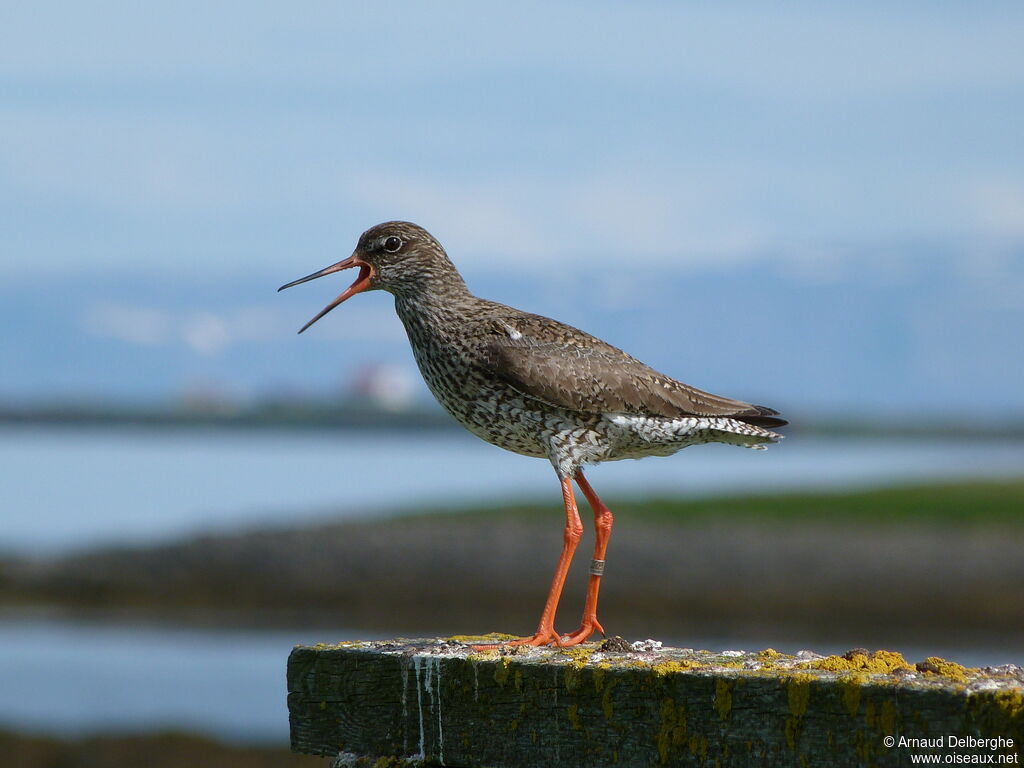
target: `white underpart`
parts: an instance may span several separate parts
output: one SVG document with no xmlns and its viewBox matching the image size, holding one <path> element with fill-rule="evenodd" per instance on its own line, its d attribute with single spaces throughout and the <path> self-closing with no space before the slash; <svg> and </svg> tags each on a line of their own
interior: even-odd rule
<svg viewBox="0 0 1024 768">
<path fill-rule="evenodd" d="M 757 426 L 730 417 L 683 417 L 674 419 L 627 414 L 605 414 L 604 419 L 612 424 L 621 449 L 629 450 L 630 444 L 664 443 L 671 454 L 688 444 L 707 441 L 698 438 L 707 431 L 719 433 L 714 442 L 726 442 L 758 449 L 764 448 L 762 443 L 773 441 L 781 436 Z M 683 445 L 671 445 L 679 442 Z"/>
</svg>

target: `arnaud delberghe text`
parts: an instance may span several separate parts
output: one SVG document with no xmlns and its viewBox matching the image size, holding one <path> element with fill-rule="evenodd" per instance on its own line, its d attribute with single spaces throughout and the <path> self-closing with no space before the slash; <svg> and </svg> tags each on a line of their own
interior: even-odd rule
<svg viewBox="0 0 1024 768">
<path fill-rule="evenodd" d="M 1015 746 L 1014 739 L 1002 736 L 986 738 L 950 734 L 927 738 L 911 738 L 900 736 L 895 745 L 899 747 L 925 749 L 959 748 L 996 750 L 1011 749 Z"/>
</svg>

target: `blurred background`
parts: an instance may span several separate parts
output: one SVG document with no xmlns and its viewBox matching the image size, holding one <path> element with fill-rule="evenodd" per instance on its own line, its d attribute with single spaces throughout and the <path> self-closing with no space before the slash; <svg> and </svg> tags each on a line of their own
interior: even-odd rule
<svg viewBox="0 0 1024 768">
<path fill-rule="evenodd" d="M 0 590 L 0 747 L 14 765 L 140 764 L 276 765 L 322 761 L 288 756 L 283 663 L 293 643 L 533 629 L 561 543 L 560 494 L 548 463 L 507 454 L 460 431 L 429 397 L 387 293 L 361 295 L 299 338 L 294 332 L 350 282 L 344 275 L 275 295 L 275 287 L 348 256 L 362 230 L 387 219 L 415 220 L 440 239 L 477 294 L 575 324 L 692 385 L 779 408 L 793 423 L 784 442 L 763 454 L 707 445 L 667 459 L 602 465 L 589 478 L 617 513 L 600 618 L 611 633 L 691 647 L 834 651 L 865 645 L 978 665 L 1024 662 L 1024 354 L 1024 9 L 1013 3 L 686 6 L 668 3 L 419 4 L 111 3 L 8 3 L 0 13 Z M 558 625 L 572 631 L 582 602 L 585 562 L 569 580 Z"/>
</svg>

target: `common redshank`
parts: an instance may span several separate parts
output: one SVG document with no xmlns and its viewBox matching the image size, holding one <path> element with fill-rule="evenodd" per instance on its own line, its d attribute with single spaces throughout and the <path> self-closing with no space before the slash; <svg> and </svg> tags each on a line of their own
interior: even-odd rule
<svg viewBox="0 0 1024 768">
<path fill-rule="evenodd" d="M 669 455 L 689 446 L 713 441 L 760 449 L 782 437 L 769 429 L 787 424 L 775 410 L 698 390 L 660 373 L 617 348 L 566 324 L 474 296 L 438 241 L 424 229 L 409 222 L 385 222 L 363 232 L 351 257 L 286 285 L 279 290 L 350 268 L 359 269 L 358 278 L 301 329 L 301 333 L 352 295 L 379 288 L 394 294 L 396 311 L 405 328 L 420 372 L 437 400 L 464 427 L 482 439 L 513 452 L 550 460 L 560 481 L 565 513 L 563 547 L 536 632 L 510 644 L 571 646 L 585 641 L 596 631 L 605 632 L 597 616 L 598 597 L 613 517 L 584 477 L 583 466 L 607 461 Z M 573 632 L 561 636 L 553 624 L 569 566 L 583 530 L 574 495 L 574 480 L 594 512 L 596 540 L 581 625 Z"/>
</svg>

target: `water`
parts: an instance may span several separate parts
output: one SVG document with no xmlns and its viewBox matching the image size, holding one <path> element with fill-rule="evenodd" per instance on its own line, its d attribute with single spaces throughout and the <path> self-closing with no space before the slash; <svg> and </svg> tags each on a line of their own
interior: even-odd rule
<svg viewBox="0 0 1024 768">
<path fill-rule="evenodd" d="M 540 498 L 558 506 L 559 496 L 552 469 L 546 461 L 514 456 L 465 434 L 449 433 L 158 431 L 118 431 L 8 428 L 0 431 L 0 550 L 45 552 L 112 542 L 144 542 L 204 530 L 287 523 L 326 517 L 380 514 L 390 510 L 456 502 Z M 797 436 L 761 452 L 718 445 L 694 447 L 672 458 L 610 463 L 593 468 L 587 474 L 601 494 L 695 494 L 877 485 L 920 480 L 1024 475 L 1024 443 L 1010 441 L 888 440 L 806 438 Z"/>
<path fill-rule="evenodd" d="M 49 552 L 110 542 L 144 542 L 204 530 L 284 523 L 341 515 L 375 515 L 399 508 L 528 497 L 548 499 L 555 510 L 560 500 L 552 471 L 547 462 L 516 457 L 460 433 L 353 433 L 176 431 L 154 432 L 0 429 L 0 548 L 23 552 Z M 237 741 L 286 742 L 285 661 L 292 644 L 372 637 L 364 632 L 213 630 L 8 618 L 0 619 L 0 726 L 69 734 L 101 730 L 183 728 Z M 588 473 L 601 494 L 695 494 L 876 485 L 921 480 L 1024 475 L 1024 446 L 1015 442 L 888 441 L 793 438 L 762 453 L 724 446 L 697 447 L 671 459 L 607 464 Z M 938 654 L 972 665 L 1022 661 L 1024 649 L 902 649 L 909 659 Z M 684 639 L 684 645 L 717 649 L 736 647 L 799 650 L 799 644 L 767 638 Z M 846 647 L 818 647 L 820 652 L 843 652 Z"/>
<path fill-rule="evenodd" d="M 0 727 L 68 735 L 108 730 L 131 731 L 171 728 L 203 733 L 234 741 L 287 743 L 288 719 L 286 704 L 285 661 L 293 644 L 310 636 L 280 631 L 243 632 L 194 630 L 51 621 L 16 621 L 0 621 L 0 674 L 5 683 L 0 691 Z"/>
<path fill-rule="evenodd" d="M 237 742 L 286 743 L 288 738 L 285 671 L 286 658 L 293 645 L 354 639 L 374 639 L 374 634 L 323 630 L 257 631 L 199 630 L 47 620 L 9 619 L 0 623 L 0 727 L 73 735 L 99 731 L 142 731 L 161 728 L 185 729 Z M 910 661 L 936 654 L 970 666 L 1022 662 L 1024 648 L 968 650 L 935 646 L 927 649 L 899 648 Z M 776 638 L 687 640 L 665 644 L 720 650 L 774 648 L 793 653 L 802 647 Z M 842 653 L 849 647 L 815 647 L 821 653 Z"/>
</svg>

